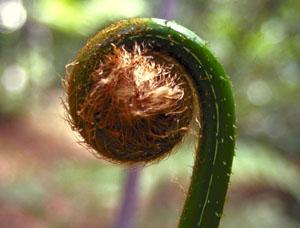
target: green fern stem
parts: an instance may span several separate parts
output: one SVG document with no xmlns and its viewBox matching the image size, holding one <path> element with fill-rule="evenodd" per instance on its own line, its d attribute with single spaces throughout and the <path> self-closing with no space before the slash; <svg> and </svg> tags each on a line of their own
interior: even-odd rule
<svg viewBox="0 0 300 228">
<path fill-rule="evenodd" d="M 199 38 L 196 34 L 172 21 L 167 21 L 159 19 L 148 18 L 144 19 L 137 18 L 120 21 L 103 30 L 90 40 L 86 46 L 82 49 L 77 58 L 72 74 L 76 74 L 73 85 L 69 85 L 69 91 L 78 90 L 74 93 L 70 94 L 68 102 L 70 114 L 74 121 L 80 123 L 77 113 L 80 97 L 84 96 L 85 91 L 77 89 L 77 85 L 85 81 L 88 74 L 99 61 L 99 57 L 103 56 L 111 50 L 111 44 L 118 46 L 124 45 L 129 47 L 133 46 L 135 42 L 150 44 L 155 51 L 166 53 L 177 60 L 191 76 L 191 80 L 199 97 L 201 114 L 201 136 L 199 136 L 199 145 L 197 149 L 195 162 L 190 186 L 179 223 L 179 228 L 190 228 L 194 227 L 213 228 L 218 227 L 222 213 L 231 172 L 232 160 L 234 155 L 235 137 L 235 116 L 234 103 L 231 88 L 231 84 L 221 65 L 209 50 L 205 42 Z"/>
</svg>

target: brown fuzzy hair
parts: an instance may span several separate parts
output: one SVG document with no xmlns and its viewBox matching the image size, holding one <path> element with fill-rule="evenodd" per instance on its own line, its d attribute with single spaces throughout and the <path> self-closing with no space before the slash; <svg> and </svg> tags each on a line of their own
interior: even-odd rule
<svg viewBox="0 0 300 228">
<path fill-rule="evenodd" d="M 111 161 L 125 163 L 154 161 L 167 155 L 177 143 L 181 141 L 184 135 L 188 130 L 193 113 L 192 93 L 187 80 L 188 76 L 184 69 L 171 57 L 164 54 L 155 52 L 141 44 L 135 43 L 129 51 L 123 46 L 119 47 L 113 46 L 112 50 L 88 77 L 90 86 L 86 95 L 78 106 L 77 117 L 84 126 L 78 126 L 75 121 L 71 121 L 74 127 L 79 130 L 86 142 L 101 156 Z M 68 89 L 73 81 L 71 75 L 67 80 L 67 96 L 73 92 Z"/>
</svg>

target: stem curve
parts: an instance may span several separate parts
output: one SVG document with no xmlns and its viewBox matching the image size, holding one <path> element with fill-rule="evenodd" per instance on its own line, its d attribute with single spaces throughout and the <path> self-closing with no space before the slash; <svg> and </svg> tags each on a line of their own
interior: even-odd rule
<svg viewBox="0 0 300 228">
<path fill-rule="evenodd" d="M 76 87 L 84 81 L 98 61 L 97 57 L 104 55 L 111 50 L 111 44 L 118 46 L 125 45 L 131 47 L 137 42 L 150 44 L 153 51 L 166 53 L 173 58 L 177 60 L 190 75 L 201 105 L 201 130 L 191 182 L 187 197 L 179 223 L 180 228 L 200 227 L 207 228 L 213 228 L 218 227 L 222 213 L 230 176 L 235 143 L 235 113 L 234 102 L 229 79 L 222 67 L 207 47 L 205 42 L 199 38 L 196 34 L 172 21 L 150 18 L 135 18 L 120 21 L 103 30 L 90 40 L 86 46 L 81 50 L 71 70 L 75 75 L 73 84 L 68 85 L 68 90 L 73 92 L 68 94 L 69 112 L 75 123 L 80 123 L 79 118 L 77 114 L 80 97 L 86 93 Z"/>
</svg>

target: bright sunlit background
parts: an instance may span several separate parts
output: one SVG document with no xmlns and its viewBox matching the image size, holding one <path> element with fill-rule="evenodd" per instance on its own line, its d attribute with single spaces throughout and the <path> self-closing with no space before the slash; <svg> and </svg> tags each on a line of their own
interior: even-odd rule
<svg viewBox="0 0 300 228">
<path fill-rule="evenodd" d="M 220 228 L 295 228 L 300 227 L 300 39 L 300 0 L 255 0 L 249 1 L 227 0 L 159 0 L 155 1 L 135 0 L 0 0 L 0 210 L 0 227 L 9 228 L 77 227 L 106 228 L 113 227 L 120 205 L 127 169 L 98 160 L 76 143 L 78 139 L 64 120 L 64 112 L 60 99 L 63 95 L 61 81 L 65 71 L 64 66 L 73 59 L 86 40 L 102 27 L 117 19 L 137 16 L 150 17 L 159 17 L 174 20 L 194 31 L 205 40 L 222 63 L 233 81 L 238 121 L 238 140 L 231 184 Z M 172 228 L 176 226 L 188 186 L 193 162 L 192 145 L 187 144 L 177 153 L 158 164 L 147 167 L 140 174 L 137 212 L 135 220 L 136 227 L 151 228 Z"/>
</svg>

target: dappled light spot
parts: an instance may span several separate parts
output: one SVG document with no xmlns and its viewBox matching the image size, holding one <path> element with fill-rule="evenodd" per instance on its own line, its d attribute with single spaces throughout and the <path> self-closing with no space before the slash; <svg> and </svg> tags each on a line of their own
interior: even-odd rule
<svg viewBox="0 0 300 228">
<path fill-rule="evenodd" d="M 24 68 L 23 68 L 19 65 L 13 65 L 9 66 L 5 69 L 1 78 L 1 83 L 6 91 L 9 93 L 21 93 L 26 87 L 28 80 L 28 76 Z"/>
<path fill-rule="evenodd" d="M 27 17 L 27 13 L 25 9 L 20 1 L 7 1 L 0 4 L 0 32 L 12 32 L 22 27 L 26 21 Z"/>
<path fill-rule="evenodd" d="M 269 86 L 265 81 L 261 80 L 257 80 L 252 82 L 251 82 L 247 89 L 247 96 L 249 101 L 254 105 L 258 105 L 258 106 L 266 104 L 271 100 L 272 96 L 272 92 Z"/>
</svg>

